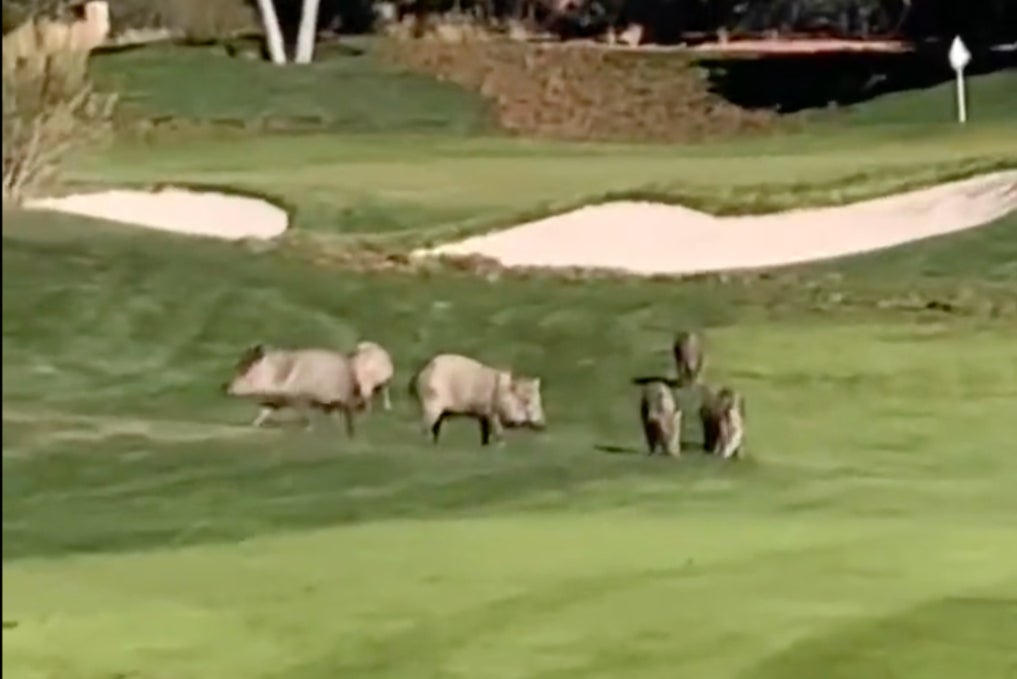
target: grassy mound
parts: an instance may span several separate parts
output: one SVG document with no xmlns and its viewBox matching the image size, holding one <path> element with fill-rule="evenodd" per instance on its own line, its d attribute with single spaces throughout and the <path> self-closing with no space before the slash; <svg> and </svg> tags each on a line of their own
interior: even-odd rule
<svg viewBox="0 0 1017 679">
<path fill-rule="evenodd" d="M 326 51 L 310 66 L 279 68 L 268 62 L 229 57 L 221 47 L 152 46 L 98 55 L 91 59 L 98 85 L 121 92 L 124 122 L 152 121 L 164 127 L 204 124 L 260 131 L 311 130 L 337 132 L 441 132 L 452 135 L 484 130 L 489 123 L 486 107 L 480 98 L 454 85 L 384 67 L 372 54 L 369 42 L 348 52 Z"/>
<path fill-rule="evenodd" d="M 99 224 L 83 235 L 83 221 L 71 217 L 7 214 L 4 235 L 4 557 L 235 538 L 289 527 L 529 506 L 570 507 L 589 491 L 593 503 L 616 501 L 642 480 L 689 495 L 668 502 L 707 502 L 711 496 L 680 489 L 728 471 L 700 465 L 666 471 L 609 451 L 639 451 L 630 377 L 666 368 L 669 333 L 684 324 L 709 326 L 714 380 L 732 380 L 748 392 L 753 408 L 753 446 L 762 467 L 734 468 L 724 502 L 759 502 L 764 493 L 828 467 L 934 479 L 941 474 L 993 486 L 1002 479 L 981 479 L 980 464 L 1009 469 L 1011 456 L 995 451 L 990 437 L 1007 429 L 992 415 L 1011 395 L 993 392 L 1013 376 L 990 367 L 1006 364 L 1013 326 L 993 321 L 976 303 L 992 290 L 1012 291 L 1017 275 L 1013 262 L 1015 218 L 966 234 L 752 281 L 706 279 L 675 285 L 649 281 L 568 283 L 534 279 L 479 281 L 467 275 L 441 274 L 426 278 L 343 273 L 225 244 L 211 244 Z M 363 335 L 392 347 L 399 371 L 396 414 L 371 418 L 362 439 L 349 445 L 326 424 L 314 433 L 248 430 L 251 407 L 225 399 L 218 391 L 239 348 L 254 341 L 350 346 Z M 447 447 L 423 450 L 413 408 L 400 387 L 419 363 L 440 349 L 462 351 L 517 365 L 546 376 L 552 429 L 546 437 L 516 436 L 507 451 L 477 452 L 474 426 L 452 423 Z M 787 418 L 809 403 L 809 423 L 795 433 L 786 428 Z M 895 405 L 845 398 L 879 387 Z M 927 446 L 920 468 L 911 468 L 909 436 Z M 950 313 L 924 302 L 963 292 Z M 832 368 L 825 363 L 830 345 L 851 356 Z M 873 421 L 873 430 L 839 429 L 838 421 Z M 130 523 L 112 520 L 126 503 L 133 507 Z M 911 306 L 886 303 L 909 296 L 919 302 Z M 211 503 L 219 507 L 215 519 L 203 519 Z M 893 502 L 921 503 L 904 492 Z"/>
<path fill-rule="evenodd" d="M 975 232 L 798 273 L 794 280 L 570 283 L 533 280 L 484 281 L 448 274 L 419 278 L 340 272 L 241 249 L 47 215 L 7 214 L 3 240 L 3 418 L 4 670 L 18 676 L 84 677 L 163 673 L 175 676 L 334 677 L 502 676 L 506 672 L 612 677 L 635 665 L 642 676 L 672 676 L 676 667 L 718 678 L 816 673 L 832 661 L 858 671 L 946 677 L 975 663 L 990 676 L 1005 664 L 1017 570 L 1007 536 L 1013 531 L 1015 459 L 1010 452 L 1014 326 L 983 315 L 825 305 L 828 296 L 900 295 L 926 285 L 977 289 L 987 274 L 1012 291 L 1013 220 Z M 422 443 L 411 401 L 397 389 L 394 412 L 372 417 L 352 444 L 325 421 L 310 433 L 291 426 L 251 431 L 252 406 L 227 400 L 218 391 L 238 348 L 255 340 L 347 346 L 363 335 L 392 347 L 401 384 L 431 352 L 455 349 L 543 374 L 551 428 L 545 435 L 513 435 L 504 450 L 479 450 L 474 426 L 452 421 L 441 447 Z M 631 376 L 665 368 L 667 340 L 675 326 L 706 325 L 711 353 L 710 379 L 735 383 L 748 394 L 751 420 L 750 459 L 726 467 L 694 454 L 677 464 L 641 457 Z M 944 649 L 939 638 L 956 630 L 954 615 L 964 615 L 966 634 Z"/>
<path fill-rule="evenodd" d="M 449 44 L 433 41 L 389 42 L 384 52 L 394 62 L 480 92 L 492 105 L 501 128 L 520 134 L 574 140 L 625 141 L 693 141 L 765 129 L 773 125 L 775 118 L 768 113 L 744 111 L 710 92 L 702 74 L 688 56 L 674 53 L 504 42 L 476 42 Z"/>
<path fill-rule="evenodd" d="M 290 131 L 471 134 L 496 132 L 499 127 L 573 139 L 596 138 L 602 133 L 609 139 L 687 140 L 771 127 L 771 116 L 744 111 L 709 93 L 692 59 L 681 54 L 505 44 L 449 45 L 427 42 L 395 44 L 383 40 L 350 38 L 339 48 L 321 49 L 314 65 L 281 69 L 264 62 L 231 57 L 220 47 L 152 46 L 96 55 L 92 62 L 99 85 L 122 94 L 124 122 L 166 128 L 202 125 L 266 133 Z M 890 95 L 840 112 L 809 114 L 812 123 L 827 121 L 834 127 L 881 128 L 913 136 L 953 122 L 953 92 L 950 84 L 921 91 Z M 1007 122 L 1014 104 L 1014 74 L 1005 72 L 970 79 L 971 127 Z"/>
<path fill-rule="evenodd" d="M 846 108 L 832 116 L 834 120 L 856 127 L 884 126 L 894 126 L 900 129 L 909 129 L 911 134 L 921 133 L 933 125 L 956 124 L 956 94 L 954 82 L 944 84 L 926 89 L 889 94 L 864 104 Z M 1013 108 L 1017 105 L 1017 71 L 1010 70 L 968 78 L 967 91 L 969 114 L 969 125 L 982 125 L 1014 122 Z"/>
<path fill-rule="evenodd" d="M 898 136 L 875 127 L 863 135 L 845 127 L 736 144 L 686 146 L 584 145 L 501 139 L 453 139 L 430 136 L 367 137 L 323 135 L 278 135 L 243 139 L 175 138 L 152 145 L 122 144 L 79 162 L 67 176 L 78 185 L 148 185 L 161 183 L 234 188 L 270 197 L 293 209 L 293 238 L 315 235 L 315 247 L 344 248 L 362 242 L 397 250 L 508 226 L 606 199 L 634 198 L 678 203 L 720 214 L 758 212 L 854 201 L 1015 165 L 1017 136 L 1001 134 L 1005 129 L 973 127 L 967 130 L 936 130 L 938 138 Z"/>
</svg>

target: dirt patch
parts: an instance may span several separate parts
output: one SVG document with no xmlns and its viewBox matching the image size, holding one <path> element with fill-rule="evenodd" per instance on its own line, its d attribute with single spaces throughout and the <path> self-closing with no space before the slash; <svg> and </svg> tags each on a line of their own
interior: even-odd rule
<svg viewBox="0 0 1017 679">
<path fill-rule="evenodd" d="M 900 41 L 822 39 L 787 39 L 782 38 L 770 40 L 737 40 L 726 42 L 704 43 L 687 48 L 694 52 L 704 52 L 721 55 L 747 54 L 751 55 L 782 54 L 815 54 L 853 52 L 865 52 L 894 54 L 912 51 L 912 47 Z"/>
<path fill-rule="evenodd" d="M 776 123 L 776 114 L 739 108 L 710 91 L 704 71 L 696 66 L 692 55 L 657 50 L 601 49 L 590 46 L 559 44 L 533 44 L 496 41 L 453 44 L 425 40 L 395 41 L 389 41 L 378 51 L 385 61 L 478 91 L 491 104 L 498 124 L 505 130 L 537 137 L 590 141 L 630 141 L 687 142 L 771 129 Z"/>
</svg>

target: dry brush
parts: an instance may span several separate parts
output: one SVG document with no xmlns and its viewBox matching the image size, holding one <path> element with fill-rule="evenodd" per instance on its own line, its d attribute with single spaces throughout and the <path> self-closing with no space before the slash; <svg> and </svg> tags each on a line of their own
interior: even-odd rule
<svg viewBox="0 0 1017 679">
<path fill-rule="evenodd" d="M 5 37 L 3 65 L 3 198 L 4 204 L 19 204 L 28 198 L 52 188 L 58 177 L 60 168 L 67 155 L 81 146 L 97 140 L 108 132 L 116 99 L 114 94 L 100 93 L 94 89 L 88 73 L 89 48 L 74 40 L 57 37 L 75 35 L 58 22 L 43 20 L 31 20 L 18 29 L 20 39 L 9 43 Z"/>
</svg>

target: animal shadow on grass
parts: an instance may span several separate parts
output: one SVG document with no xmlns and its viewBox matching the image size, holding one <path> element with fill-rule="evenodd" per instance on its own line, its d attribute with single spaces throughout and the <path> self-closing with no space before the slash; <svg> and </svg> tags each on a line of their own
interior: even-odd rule
<svg viewBox="0 0 1017 679">
<path fill-rule="evenodd" d="M 681 386 L 679 382 L 676 378 L 662 375 L 650 375 L 646 376 L 639 376 L 632 378 L 631 383 L 637 385 L 644 385 L 656 382 L 662 382 L 673 388 L 678 388 Z"/>
<path fill-rule="evenodd" d="M 632 445 L 629 446 L 607 443 L 594 444 L 594 449 L 599 452 L 614 455 L 639 455 L 649 457 L 645 448 Z M 709 455 L 704 448 L 702 441 L 693 440 L 682 444 L 682 455 L 693 454 Z M 668 455 L 655 455 L 651 457 L 671 459 Z"/>
<path fill-rule="evenodd" d="M 631 446 L 625 446 L 609 444 L 596 444 L 594 447 L 595 450 L 608 454 L 627 455 L 634 455 L 645 454 L 646 450 Z"/>
</svg>

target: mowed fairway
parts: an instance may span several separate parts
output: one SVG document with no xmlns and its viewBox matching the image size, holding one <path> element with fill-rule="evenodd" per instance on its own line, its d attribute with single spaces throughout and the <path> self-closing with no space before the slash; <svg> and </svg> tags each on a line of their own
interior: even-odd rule
<svg viewBox="0 0 1017 679">
<path fill-rule="evenodd" d="M 8 212 L 3 227 L 3 672 L 24 679 L 354 678 L 473 679 L 649 677 L 1006 679 L 1017 674 L 1017 464 L 1012 413 L 1017 412 L 1017 214 L 982 229 L 863 257 L 749 279 L 564 281 L 537 277 L 488 280 L 450 271 L 422 276 L 356 272 L 313 263 L 285 245 L 267 251 L 147 232 L 65 216 Z M 905 183 L 1004 162 L 1017 130 L 1000 122 L 965 132 L 900 139 L 861 114 L 868 123 L 737 145 L 646 149 L 427 136 L 405 145 L 368 138 L 286 136 L 140 147 L 128 143 L 78 162 L 73 177 L 83 182 L 158 181 L 229 184 L 280 195 L 297 208 L 298 227 L 330 234 L 385 230 L 421 237 L 599 193 L 658 183 L 669 191 L 696 176 L 702 201 L 738 211 L 739 185 L 765 200 L 832 202 Z M 348 347 L 363 336 L 387 345 L 397 360 L 393 413 L 374 412 L 351 442 L 331 422 L 250 429 L 256 406 L 226 399 L 219 390 L 242 347 L 256 341 Z M 688 422 L 689 455 L 677 462 L 643 457 L 633 376 L 667 370 L 670 335 L 682 325 L 706 328 L 709 382 L 731 382 L 748 395 L 748 458 L 726 465 L 698 453 L 699 427 Z M 439 447 L 425 442 L 404 386 L 415 368 L 436 351 L 460 351 L 543 376 L 547 432 L 511 432 L 505 448 L 481 449 L 475 424 L 452 420 Z M 918 295 L 917 311 L 880 304 Z M 550 183 L 548 162 L 564 173 L 560 193 Z M 598 183 L 576 180 L 597 159 Z M 954 299 L 949 312 L 924 301 Z M 752 150 L 781 147 L 780 160 Z"/>
</svg>

